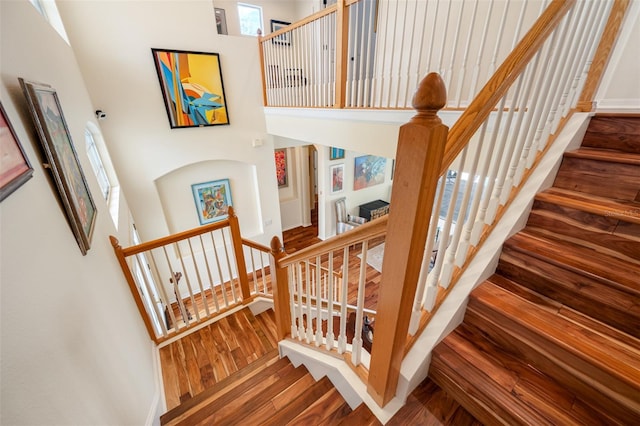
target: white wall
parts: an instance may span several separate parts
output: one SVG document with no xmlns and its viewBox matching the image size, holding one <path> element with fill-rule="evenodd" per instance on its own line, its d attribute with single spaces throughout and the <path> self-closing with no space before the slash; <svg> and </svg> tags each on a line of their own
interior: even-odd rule
<svg viewBox="0 0 640 426">
<path fill-rule="evenodd" d="M 270 24 L 270 20 L 277 20 L 291 23 L 303 18 L 312 13 L 312 1 L 308 0 L 248 0 L 244 1 L 226 0 L 213 0 L 213 4 L 215 8 L 222 8 L 225 12 L 227 23 L 228 35 L 240 35 L 240 28 L 237 7 L 238 2 L 261 7 L 263 12 L 263 21 L 264 28 L 263 35 L 271 33 Z"/>
<path fill-rule="evenodd" d="M 129 223 L 120 223 L 120 233 L 115 228 L 92 171 L 85 151 L 84 130 L 87 122 L 95 122 L 94 109 L 72 50 L 27 1 L 1 1 L 0 6 L 1 100 L 35 170 L 34 177 L 0 204 L 1 361 L 0 374 L 2 378 L 0 424 L 113 425 L 142 425 L 154 414 L 159 398 L 151 344 L 107 237 L 114 234 L 127 245 Z M 81 164 L 97 207 L 97 220 L 89 252 L 83 257 L 68 224 L 52 181 L 41 164 L 43 160 L 34 128 L 17 77 L 50 84 L 56 89 Z M 119 218 L 128 218 L 126 199 L 121 199 Z"/>
<path fill-rule="evenodd" d="M 194 210 L 190 184 L 221 178 L 220 170 L 211 169 L 208 175 L 192 165 L 208 162 L 223 161 L 239 162 L 255 168 L 258 206 L 254 212 L 237 210 L 242 227 L 247 227 L 256 241 L 267 244 L 272 236 L 281 234 L 281 227 L 271 138 L 267 136 L 262 108 L 260 70 L 256 38 L 251 37 L 217 36 L 212 2 L 203 0 L 154 2 L 151 10 L 148 2 L 105 1 L 61 2 L 59 7 L 94 105 L 107 112 L 108 118 L 101 123 L 122 185 L 129 197 L 131 210 L 143 241 L 164 236 L 194 223 Z M 230 125 L 193 128 L 170 129 L 151 53 L 151 47 L 219 53 L 230 121 Z M 153 182 L 159 180 L 166 186 L 178 191 L 172 197 L 185 205 L 167 207 Z M 232 198 L 241 200 L 243 188 L 232 184 Z M 262 139 L 263 145 L 253 148 L 254 139 Z M 180 182 L 169 182 L 175 178 Z"/>
</svg>

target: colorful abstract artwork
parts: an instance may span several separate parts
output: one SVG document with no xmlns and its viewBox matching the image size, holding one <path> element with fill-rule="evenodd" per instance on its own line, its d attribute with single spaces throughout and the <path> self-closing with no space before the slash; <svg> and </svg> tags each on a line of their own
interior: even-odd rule
<svg viewBox="0 0 640 426">
<path fill-rule="evenodd" d="M 0 202 L 4 199 L 33 176 L 33 170 L 6 114 L 4 108 L 0 102 Z"/>
<path fill-rule="evenodd" d="M 49 86 L 31 82 L 19 79 L 27 99 L 30 111 L 48 163 L 44 166 L 50 170 L 73 232 L 81 251 L 84 256 L 90 248 L 91 239 L 96 220 L 97 211 L 79 161 L 55 90 Z"/>
<path fill-rule="evenodd" d="M 354 182 L 354 190 L 358 190 L 383 183 L 385 179 L 386 158 L 370 155 L 355 157 Z"/>
<path fill-rule="evenodd" d="M 279 188 L 288 187 L 287 157 L 285 149 L 278 149 L 274 151 L 275 156 L 276 174 L 278 186 Z"/>
<path fill-rule="evenodd" d="M 345 153 L 344 149 L 334 147 L 330 147 L 330 160 L 342 159 L 345 157 Z"/>
<path fill-rule="evenodd" d="M 337 193 L 343 191 L 344 164 L 339 164 L 330 167 L 331 187 L 331 194 Z"/>
<path fill-rule="evenodd" d="M 229 179 L 223 179 L 202 183 L 192 185 L 192 190 L 200 224 L 203 225 L 224 219 L 228 217 L 228 208 L 232 206 L 231 193 Z"/>
<path fill-rule="evenodd" d="M 220 65 L 219 55 L 215 53 L 194 52 L 158 49 L 153 48 L 152 52 L 171 128 L 197 127 L 229 124 L 229 119 Z"/>
</svg>

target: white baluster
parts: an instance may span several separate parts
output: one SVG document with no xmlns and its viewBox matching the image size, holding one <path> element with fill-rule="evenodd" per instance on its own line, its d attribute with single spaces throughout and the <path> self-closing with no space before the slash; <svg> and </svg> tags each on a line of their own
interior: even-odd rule
<svg viewBox="0 0 640 426">
<path fill-rule="evenodd" d="M 330 277 L 329 277 L 327 301 L 328 312 L 327 323 L 326 350 L 330 351 L 333 349 L 335 342 L 335 338 L 333 329 L 334 327 L 334 298 L 333 273 L 333 252 L 330 252 L 328 256 L 328 269 Z"/>
<path fill-rule="evenodd" d="M 362 338 L 363 315 L 364 301 L 364 295 L 367 263 L 366 262 L 368 246 L 368 241 L 364 241 L 362 244 L 361 260 L 360 267 L 360 274 L 358 284 L 358 292 L 356 308 L 356 318 L 354 336 L 352 343 L 352 363 L 357 366 L 361 362 Z"/>
<path fill-rule="evenodd" d="M 348 274 L 349 270 L 348 266 L 349 256 L 349 248 L 345 246 L 343 253 L 343 264 L 342 287 L 342 292 L 340 304 L 340 332 L 338 338 L 338 353 L 343 354 L 346 350 L 347 339 L 346 338 L 347 303 L 348 287 Z"/>
<path fill-rule="evenodd" d="M 204 244 L 202 234 L 199 237 L 200 245 L 203 255 L 207 272 L 207 274 L 209 281 L 209 289 L 210 289 L 216 312 L 220 311 L 219 310 L 219 306 L 218 299 L 215 289 L 214 282 L 211 271 L 208 258 Z"/>
<path fill-rule="evenodd" d="M 200 292 L 201 297 L 204 307 L 207 318 L 210 314 L 208 303 L 202 283 L 200 272 L 198 267 L 190 238 L 187 240 L 190 253 L 195 272 L 198 285 Z"/>
</svg>

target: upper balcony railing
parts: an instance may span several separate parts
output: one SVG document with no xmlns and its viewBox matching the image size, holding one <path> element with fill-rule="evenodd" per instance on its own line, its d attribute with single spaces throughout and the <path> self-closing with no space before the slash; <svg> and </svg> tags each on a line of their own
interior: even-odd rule
<svg viewBox="0 0 640 426">
<path fill-rule="evenodd" d="M 546 0 L 437 0 L 433 1 L 411 0 L 339 0 L 336 4 L 278 31 L 260 38 L 260 50 L 263 66 L 264 105 L 277 107 L 368 108 L 402 109 L 411 108 L 411 99 L 422 77 L 429 72 L 438 72 L 443 78 L 449 94 L 446 108 L 462 108 L 468 105 L 548 4 Z"/>
</svg>

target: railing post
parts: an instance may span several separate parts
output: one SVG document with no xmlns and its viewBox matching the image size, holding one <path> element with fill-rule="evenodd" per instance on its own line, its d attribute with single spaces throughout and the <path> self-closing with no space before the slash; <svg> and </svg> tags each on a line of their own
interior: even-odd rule
<svg viewBox="0 0 640 426">
<path fill-rule="evenodd" d="M 585 83 L 577 105 L 577 110 L 584 112 L 588 112 L 595 110 L 594 97 L 607 66 L 612 51 L 619 34 L 622 23 L 630 2 L 629 0 L 616 0 L 613 5 L 605 28 L 596 51 Z"/>
<path fill-rule="evenodd" d="M 232 207 L 229 207 L 228 217 L 234 253 L 242 297 L 243 302 L 247 302 L 251 296 L 247 271 L 243 249 L 242 238 L 240 231 L 239 222 Z"/>
<path fill-rule="evenodd" d="M 433 204 L 449 127 L 442 124 L 436 113 L 446 105 L 446 91 L 443 80 L 437 73 L 431 73 L 422 80 L 413 99 L 413 105 L 417 112 L 410 122 L 400 127 L 396 158 L 396 170 L 393 184 L 378 303 L 375 334 L 368 380 L 368 391 L 380 406 L 386 405 L 395 394 L 404 353 L 411 313 L 421 266 Z"/>
<path fill-rule="evenodd" d="M 349 9 L 346 5 L 344 0 L 337 0 L 336 19 L 336 55 L 335 96 L 335 101 L 334 108 L 345 108 L 347 70 L 348 58 L 348 43 L 349 21 Z"/>
<path fill-rule="evenodd" d="M 278 237 L 274 236 L 271 242 L 270 263 L 275 316 L 276 320 L 276 328 L 278 340 L 282 340 L 290 333 L 291 327 L 290 294 L 289 293 L 287 272 L 286 268 L 282 267 L 279 262 L 286 254 L 282 245 Z"/>
<path fill-rule="evenodd" d="M 258 43 L 259 53 L 262 87 L 263 106 L 268 106 L 267 89 L 267 82 L 265 76 L 266 72 L 264 54 L 263 43 L 264 41 L 262 35 L 257 35 Z"/>
<path fill-rule="evenodd" d="M 139 293 L 133 276 L 127 263 L 121 247 L 117 238 L 110 236 L 110 240 L 119 263 L 121 267 L 134 299 L 142 318 L 148 333 L 152 341 L 158 343 L 154 330 Z"/>
</svg>

